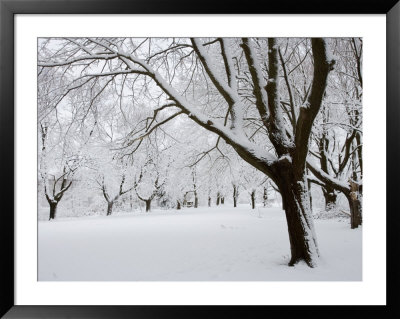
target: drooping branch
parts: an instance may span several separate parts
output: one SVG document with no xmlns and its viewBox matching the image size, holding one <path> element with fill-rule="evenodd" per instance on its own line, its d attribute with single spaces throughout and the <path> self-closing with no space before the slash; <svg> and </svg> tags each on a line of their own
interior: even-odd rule
<svg viewBox="0 0 400 319">
<path fill-rule="evenodd" d="M 328 174 L 324 172 L 316 166 L 310 162 L 308 160 L 307 162 L 307 168 L 322 182 L 344 193 L 344 194 L 348 194 L 350 190 L 349 185 L 334 178 Z"/>
</svg>

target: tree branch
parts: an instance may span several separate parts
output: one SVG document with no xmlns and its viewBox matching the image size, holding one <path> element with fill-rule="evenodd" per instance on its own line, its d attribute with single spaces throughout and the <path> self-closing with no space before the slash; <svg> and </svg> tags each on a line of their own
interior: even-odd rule
<svg viewBox="0 0 400 319">
<path fill-rule="evenodd" d="M 293 160 L 294 165 L 297 169 L 296 174 L 302 174 L 304 171 L 306 158 L 308 151 L 309 138 L 314 120 L 320 108 L 327 81 L 327 77 L 335 62 L 330 57 L 327 52 L 325 40 L 321 38 L 312 38 L 312 47 L 314 63 L 314 72 L 311 92 L 307 100 L 306 104 L 300 107 L 300 111 L 296 127 L 295 145 L 296 147 Z"/>
</svg>

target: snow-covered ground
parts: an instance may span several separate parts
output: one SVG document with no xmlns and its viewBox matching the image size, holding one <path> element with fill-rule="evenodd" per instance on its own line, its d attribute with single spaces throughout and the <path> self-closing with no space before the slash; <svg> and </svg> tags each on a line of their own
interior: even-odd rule
<svg viewBox="0 0 400 319">
<path fill-rule="evenodd" d="M 38 234 L 38 279 L 45 281 L 239 281 L 333 281 L 358 281 L 362 279 L 362 229 L 351 230 L 348 222 L 333 220 L 315 220 L 315 224 L 321 256 L 318 268 L 311 269 L 304 264 L 288 267 L 289 255 L 289 242 L 284 213 L 280 208 L 258 208 L 251 210 L 249 205 L 241 205 L 236 209 L 229 205 L 214 207 L 187 208 L 180 210 L 155 210 L 149 213 L 118 214 L 107 217 L 100 216 L 60 219 L 53 221 L 39 221 Z"/>
</svg>

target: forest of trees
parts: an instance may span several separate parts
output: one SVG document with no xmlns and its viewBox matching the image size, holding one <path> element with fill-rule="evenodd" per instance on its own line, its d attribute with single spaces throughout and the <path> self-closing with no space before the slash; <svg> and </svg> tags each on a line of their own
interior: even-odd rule
<svg viewBox="0 0 400 319">
<path fill-rule="evenodd" d="M 114 206 L 124 203 L 133 210 L 133 203 L 142 203 L 148 214 L 155 205 L 178 210 L 184 207 L 227 205 L 237 207 L 240 198 L 254 209 L 257 203 L 266 207 L 273 194 L 278 194 L 287 220 L 291 254 L 289 266 L 304 260 L 311 268 L 317 265 L 319 253 L 313 222 L 315 202 L 311 189 L 320 191 L 323 201 L 323 210 L 329 212 L 339 211 L 350 216 L 352 229 L 362 225 L 362 180 L 363 174 L 362 143 L 362 39 L 356 38 L 43 38 L 38 40 L 38 139 L 39 165 L 38 169 L 39 197 L 48 204 L 48 219 L 57 218 L 57 207 L 73 192 L 79 193 L 82 198 L 97 197 L 103 215 L 112 215 Z M 346 201 L 338 205 L 339 198 Z"/>
</svg>

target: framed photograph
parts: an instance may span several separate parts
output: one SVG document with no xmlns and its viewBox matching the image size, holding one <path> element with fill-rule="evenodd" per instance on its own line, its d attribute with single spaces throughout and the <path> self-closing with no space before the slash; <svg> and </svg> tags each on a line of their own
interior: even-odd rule
<svg viewBox="0 0 400 319">
<path fill-rule="evenodd" d="M 180 1 L 101 1 L 1 1 L 1 105 L 3 206 L 2 213 L 1 314 L 6 318 L 70 317 L 74 318 L 187 317 L 205 317 L 211 312 L 224 317 L 239 311 L 245 316 L 261 314 L 309 316 L 310 307 L 322 315 L 352 317 L 372 312 L 387 319 L 399 312 L 395 302 L 395 213 L 395 181 L 398 177 L 399 29 L 400 6 L 396 1 L 315 3 L 233 6 L 207 2 L 190 6 Z"/>
</svg>

